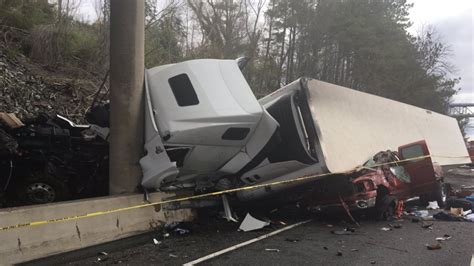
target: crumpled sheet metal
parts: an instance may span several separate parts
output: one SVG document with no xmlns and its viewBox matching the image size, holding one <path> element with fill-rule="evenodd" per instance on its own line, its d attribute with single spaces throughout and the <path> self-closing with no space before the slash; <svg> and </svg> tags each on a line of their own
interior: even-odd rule
<svg viewBox="0 0 474 266">
<path fill-rule="evenodd" d="M 247 213 L 246 217 L 245 217 L 240 226 L 239 229 L 245 232 L 250 231 L 257 230 L 269 225 L 270 223 L 268 222 L 259 220 L 255 218 L 248 213 Z"/>
</svg>

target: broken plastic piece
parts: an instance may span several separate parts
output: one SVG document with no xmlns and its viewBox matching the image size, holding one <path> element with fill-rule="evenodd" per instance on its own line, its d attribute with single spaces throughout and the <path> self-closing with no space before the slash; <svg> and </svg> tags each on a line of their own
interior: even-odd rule
<svg viewBox="0 0 474 266">
<path fill-rule="evenodd" d="M 179 234 L 180 235 L 184 235 L 189 233 L 191 232 L 187 229 L 179 228 L 175 228 L 174 231 L 175 232 Z"/>
<path fill-rule="evenodd" d="M 437 237 L 436 240 L 439 241 L 445 241 L 451 239 L 451 236 L 446 234 L 442 237 Z"/>
<path fill-rule="evenodd" d="M 238 222 L 238 220 L 233 217 L 232 214 L 230 206 L 227 199 L 226 195 L 222 195 L 222 200 L 224 209 L 225 217 L 228 221 Z"/>
<path fill-rule="evenodd" d="M 431 201 L 427 204 L 429 205 L 425 208 L 430 209 L 434 210 L 439 209 L 439 206 L 437 201 Z"/>
<path fill-rule="evenodd" d="M 269 225 L 270 223 L 268 222 L 259 220 L 255 218 L 248 213 L 247 213 L 246 217 L 245 217 L 240 226 L 239 229 L 245 232 L 250 231 L 257 230 Z"/>
<path fill-rule="evenodd" d="M 161 241 L 156 240 L 158 239 L 153 238 L 153 241 L 155 245 L 161 244 Z"/>
<path fill-rule="evenodd" d="M 469 215 L 465 216 L 466 219 L 472 222 L 474 222 L 474 214 L 467 214 Z"/>
<path fill-rule="evenodd" d="M 272 252 L 280 252 L 280 250 L 279 249 L 271 248 L 266 248 L 265 251 Z"/>
<path fill-rule="evenodd" d="M 382 227 L 381 230 L 384 231 L 391 231 L 392 229 L 388 227 Z"/>
</svg>

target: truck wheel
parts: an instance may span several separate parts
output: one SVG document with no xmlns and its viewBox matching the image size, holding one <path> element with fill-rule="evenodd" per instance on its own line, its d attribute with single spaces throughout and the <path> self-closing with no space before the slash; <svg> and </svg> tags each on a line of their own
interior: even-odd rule
<svg viewBox="0 0 474 266">
<path fill-rule="evenodd" d="M 68 190 L 66 183 L 44 173 L 33 173 L 32 175 L 24 180 L 20 181 L 16 188 L 17 194 L 22 202 L 26 204 L 41 204 L 48 203 L 65 200 L 70 198 L 69 188 Z"/>
<path fill-rule="evenodd" d="M 440 208 L 444 208 L 446 204 L 447 194 L 447 186 L 444 182 L 440 181 L 437 184 L 435 191 L 433 193 L 432 199 L 436 201 L 437 201 L 438 204 Z"/>
<path fill-rule="evenodd" d="M 376 219 L 379 220 L 385 221 L 391 219 L 395 214 L 397 202 L 396 198 L 393 196 L 387 195 L 385 195 L 376 201 L 375 210 Z"/>
</svg>

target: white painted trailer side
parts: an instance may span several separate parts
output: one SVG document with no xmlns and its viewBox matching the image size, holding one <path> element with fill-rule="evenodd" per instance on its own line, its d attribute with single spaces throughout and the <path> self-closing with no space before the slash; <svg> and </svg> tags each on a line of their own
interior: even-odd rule
<svg viewBox="0 0 474 266">
<path fill-rule="evenodd" d="M 433 157 L 433 161 L 443 165 L 465 164 L 470 162 L 465 144 L 457 122 L 454 118 L 410 105 L 313 79 L 309 79 L 305 82 L 300 82 L 306 91 L 311 112 L 316 128 L 325 164 L 330 172 L 346 171 L 360 165 L 379 151 L 390 149 L 395 151 L 399 146 L 425 139 L 427 143 L 430 153 Z"/>
</svg>

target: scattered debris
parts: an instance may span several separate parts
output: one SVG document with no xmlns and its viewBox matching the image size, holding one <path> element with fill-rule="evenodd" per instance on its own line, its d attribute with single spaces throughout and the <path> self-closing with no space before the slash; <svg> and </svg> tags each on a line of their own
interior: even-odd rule
<svg viewBox="0 0 474 266">
<path fill-rule="evenodd" d="M 473 222 L 474 222 L 474 214 L 468 214 L 465 218 L 465 219 L 470 221 Z"/>
<path fill-rule="evenodd" d="M 153 238 L 153 243 L 156 245 L 158 245 L 162 243 L 163 242 L 159 241 L 155 238 Z"/>
<path fill-rule="evenodd" d="M 285 238 L 285 242 L 286 241 L 294 243 L 301 241 L 299 239 Z"/>
<path fill-rule="evenodd" d="M 402 228 L 402 225 L 397 223 L 398 224 L 389 224 L 389 225 L 391 228 L 400 229 Z"/>
<path fill-rule="evenodd" d="M 98 256 L 97 261 L 102 262 L 109 260 L 108 259 L 108 257 L 99 257 Z"/>
<path fill-rule="evenodd" d="M 108 260 L 108 253 L 103 251 L 101 252 L 100 252 L 96 255 L 98 256 L 97 259 L 98 262 L 103 262 Z"/>
<path fill-rule="evenodd" d="M 175 228 L 174 231 L 175 232 L 179 234 L 180 235 L 184 235 L 189 233 L 191 232 L 187 229 L 179 228 Z"/>
<path fill-rule="evenodd" d="M 396 209 L 395 212 L 395 217 L 398 219 L 400 219 L 402 216 L 404 212 L 405 206 L 405 202 L 403 200 L 399 200 L 397 203 Z"/>
<path fill-rule="evenodd" d="M 335 230 L 329 231 L 333 234 L 338 235 L 350 235 L 354 233 L 356 231 L 354 230 L 348 230 L 348 228 L 343 229 L 345 230 Z"/>
<path fill-rule="evenodd" d="M 429 212 L 426 210 L 418 210 L 420 211 L 415 211 L 413 214 L 417 217 L 427 217 L 429 216 Z"/>
<path fill-rule="evenodd" d="M 192 231 L 188 228 L 192 228 L 191 227 L 190 223 L 182 222 L 173 222 L 171 223 L 165 224 L 164 228 L 167 232 L 171 232 L 176 234 L 179 235 L 183 235 L 188 234 Z M 164 236 L 165 237 L 169 237 L 169 233 L 165 233 Z"/>
<path fill-rule="evenodd" d="M 328 247 L 324 246 L 323 247 L 324 250 L 328 250 Z"/>
<path fill-rule="evenodd" d="M 259 220 L 255 218 L 248 213 L 247 213 L 246 217 L 245 217 L 240 226 L 239 229 L 245 232 L 250 231 L 257 230 L 269 225 L 270 223 L 268 222 Z"/>
<path fill-rule="evenodd" d="M 434 223 L 427 223 L 423 222 L 421 226 L 422 228 L 426 229 L 430 229 L 431 231 L 433 224 Z"/>
<path fill-rule="evenodd" d="M 265 251 L 272 252 L 278 252 L 276 253 L 280 252 L 280 250 L 275 248 L 266 248 Z"/>
<path fill-rule="evenodd" d="M 358 226 L 360 226 L 359 224 L 352 215 L 350 210 L 348 206 L 341 196 L 339 194 L 339 198 L 340 202 L 349 218 L 350 218 L 352 222 Z"/>
<path fill-rule="evenodd" d="M 231 221 L 237 223 L 238 221 L 239 220 L 233 217 L 231 209 L 226 195 L 225 194 L 221 196 L 224 209 L 224 218 L 228 220 L 226 221 Z"/>
<path fill-rule="evenodd" d="M 343 253 L 341 251 L 337 251 L 336 256 L 343 256 Z"/>
<path fill-rule="evenodd" d="M 445 221 L 467 221 L 463 217 L 455 215 L 451 213 L 447 213 L 442 211 L 432 216 L 435 218 L 435 219 Z"/>
<path fill-rule="evenodd" d="M 391 231 L 392 229 L 388 227 L 382 227 L 381 230 L 384 231 Z"/>
<path fill-rule="evenodd" d="M 451 236 L 447 234 L 446 234 L 442 237 L 437 237 L 436 240 L 439 241 L 445 241 L 451 239 Z"/>
<path fill-rule="evenodd" d="M 426 246 L 428 250 L 436 250 L 441 249 L 441 245 L 438 243 L 436 244 L 432 244 L 428 245 L 428 243 Z"/>
<path fill-rule="evenodd" d="M 351 249 L 352 252 L 356 252 L 360 250 L 357 249 Z"/>
<path fill-rule="evenodd" d="M 170 253 L 169 252 L 169 257 L 176 258 L 178 258 L 178 256 L 174 254 Z"/>
<path fill-rule="evenodd" d="M 474 208 L 474 203 L 468 200 L 461 198 L 451 198 L 447 200 L 446 204 L 447 208 L 463 208 L 463 210 L 473 210 Z"/>
<path fill-rule="evenodd" d="M 428 209 L 434 210 L 439 209 L 439 206 L 437 201 L 431 201 L 427 204 L 429 205 L 425 208 L 427 209 L 430 210 Z"/>
<path fill-rule="evenodd" d="M 464 211 L 463 208 L 455 208 L 451 207 L 450 210 L 450 214 L 452 214 L 456 216 L 460 216 L 462 215 Z"/>
<path fill-rule="evenodd" d="M 376 261 L 371 261 L 370 264 L 376 264 Z"/>
</svg>

